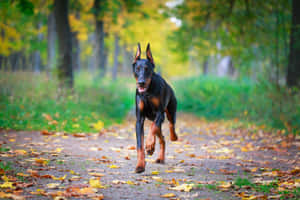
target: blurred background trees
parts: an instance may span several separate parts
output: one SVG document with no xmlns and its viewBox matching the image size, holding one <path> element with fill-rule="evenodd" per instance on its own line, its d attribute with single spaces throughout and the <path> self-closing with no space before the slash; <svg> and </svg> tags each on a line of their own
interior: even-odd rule
<svg viewBox="0 0 300 200">
<path fill-rule="evenodd" d="M 299 98 L 300 76 L 300 21 L 299 0 L 275 0 L 261 1 L 239 0 L 6 0 L 0 2 L 0 107 L 4 114 L 0 113 L 0 127 L 18 127 L 22 129 L 29 127 L 38 127 L 43 123 L 39 120 L 43 113 L 50 113 L 55 116 L 68 110 L 63 117 L 57 117 L 58 124 L 51 124 L 53 129 L 78 131 L 89 130 L 89 122 L 102 116 L 106 119 L 121 120 L 133 106 L 134 80 L 132 76 L 132 57 L 139 41 L 144 53 L 146 44 L 150 42 L 156 66 L 156 72 L 160 73 L 174 86 L 178 101 L 179 110 L 214 119 L 239 118 L 250 120 L 275 127 L 300 133 L 300 109 Z M 59 92 L 61 87 L 72 88 L 71 96 L 67 98 Z M 74 127 L 71 116 L 77 116 L 82 125 Z M 50 125 L 45 121 L 43 126 Z M 21 95 L 23 100 L 17 101 Z M 96 112 L 91 119 L 90 114 Z"/>
<path fill-rule="evenodd" d="M 150 0 L 145 1 L 135 0 L 73 0 L 58 2 L 51 0 L 8 0 L 0 2 L 1 18 L 1 34 L 0 67 L 7 70 L 24 70 L 56 72 L 72 79 L 72 71 L 87 70 L 95 74 L 95 78 L 109 76 L 115 79 L 119 75 L 126 75 L 130 74 L 131 57 L 137 42 L 144 44 L 151 42 L 158 70 L 166 76 L 186 76 L 197 73 L 234 77 L 248 76 L 254 79 L 261 77 L 266 77 L 271 81 L 278 84 L 288 83 L 291 87 L 299 85 L 299 59 L 297 59 L 299 38 L 298 34 L 299 16 L 297 1 L 287 0 L 252 1 L 246 0 L 162 0 L 158 1 Z M 58 4 L 65 4 L 64 9 L 59 9 Z M 68 24 L 70 24 L 70 34 L 61 34 L 69 32 Z"/>
</svg>

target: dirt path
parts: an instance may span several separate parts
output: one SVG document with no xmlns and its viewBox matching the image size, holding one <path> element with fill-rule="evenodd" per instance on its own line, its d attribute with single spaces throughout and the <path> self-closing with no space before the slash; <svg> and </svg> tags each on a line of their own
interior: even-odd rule
<svg viewBox="0 0 300 200">
<path fill-rule="evenodd" d="M 177 129 L 180 141 L 171 143 L 165 121 L 163 131 L 167 141 L 167 147 L 166 164 L 162 165 L 154 163 L 158 153 L 159 145 L 156 146 L 156 151 L 152 157 L 147 156 L 146 172 L 139 174 L 134 173 L 136 160 L 134 120 L 129 118 L 125 124 L 111 127 L 102 134 L 92 134 L 85 136 L 79 133 L 74 136 L 60 133 L 49 135 L 38 132 L 12 132 L 0 131 L 1 151 L 1 169 L 2 179 L 0 183 L 0 197 L 10 199 L 142 199 L 281 199 L 299 199 L 300 173 L 300 162 L 299 155 L 300 142 L 297 138 L 291 141 L 279 134 L 265 132 L 258 127 L 240 128 L 229 128 L 238 122 L 207 122 L 188 115 L 181 114 L 178 118 Z M 147 124 L 145 134 L 149 126 Z"/>
</svg>

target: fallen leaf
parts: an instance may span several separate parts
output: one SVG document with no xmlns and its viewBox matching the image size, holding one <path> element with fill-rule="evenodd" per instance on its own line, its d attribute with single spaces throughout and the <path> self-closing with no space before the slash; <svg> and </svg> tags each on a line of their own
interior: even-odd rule
<svg viewBox="0 0 300 200">
<path fill-rule="evenodd" d="M 68 199 L 63 196 L 57 196 L 53 199 L 56 200 L 66 200 Z"/>
<path fill-rule="evenodd" d="M 95 172 L 91 172 L 90 174 L 89 172 L 89 175 L 97 177 L 101 177 L 106 176 L 104 174 Z"/>
<path fill-rule="evenodd" d="M 36 158 L 34 159 L 36 163 L 44 165 L 47 165 L 49 162 L 49 160 L 42 158 Z"/>
<path fill-rule="evenodd" d="M 19 149 L 20 150 L 15 150 L 14 153 L 16 153 L 18 155 L 26 155 L 27 153 L 27 151 Z"/>
<path fill-rule="evenodd" d="M 57 187 L 61 184 L 57 183 L 49 183 L 48 185 L 47 183 L 47 188 L 52 189 L 59 188 Z"/>
<path fill-rule="evenodd" d="M 183 184 L 175 187 L 171 187 L 168 189 L 172 190 L 181 191 L 189 192 L 193 189 L 194 185 L 195 184 Z"/>
<path fill-rule="evenodd" d="M 46 130 L 42 130 L 41 133 L 43 135 L 54 135 L 54 133 L 52 132 L 50 132 Z"/>
<path fill-rule="evenodd" d="M 131 185 L 135 185 L 135 183 L 130 180 L 129 180 L 125 182 L 127 183 L 125 184 Z"/>
<path fill-rule="evenodd" d="M 127 149 L 130 150 L 135 150 L 137 148 L 134 146 L 128 146 Z"/>
<path fill-rule="evenodd" d="M 158 171 L 152 171 L 151 174 L 154 175 L 159 175 L 161 173 Z"/>
<path fill-rule="evenodd" d="M 169 198 L 177 196 L 173 193 L 168 193 L 160 196 L 163 198 Z"/>
<path fill-rule="evenodd" d="M 63 149 L 64 148 L 56 148 L 55 152 L 60 153 Z"/>
<path fill-rule="evenodd" d="M 67 176 L 67 175 L 66 173 L 63 177 L 58 177 L 52 176 L 50 177 L 54 180 L 60 180 L 60 181 L 64 180 Z"/>
<path fill-rule="evenodd" d="M 17 172 L 17 176 L 28 177 L 29 175 L 30 174 L 18 173 Z"/>
<path fill-rule="evenodd" d="M 5 182 L 2 184 L 0 184 L 0 188 L 9 188 L 13 189 L 16 188 L 12 185 L 15 183 L 11 182 Z"/>
<path fill-rule="evenodd" d="M 42 115 L 46 120 L 51 121 L 54 119 L 48 114 L 44 113 Z"/>
<path fill-rule="evenodd" d="M 119 166 L 115 165 L 110 165 L 109 168 L 116 169 L 117 168 L 121 168 Z"/>
<path fill-rule="evenodd" d="M 76 133 L 72 135 L 75 137 L 86 137 L 86 134 L 84 133 Z"/>
<path fill-rule="evenodd" d="M 101 186 L 100 180 L 96 179 L 90 179 L 89 182 L 90 186 L 94 188 L 102 188 L 102 189 L 106 187 L 102 185 Z"/>
<path fill-rule="evenodd" d="M 99 119 L 96 123 L 92 124 L 93 128 L 97 130 L 97 131 L 101 131 L 104 127 L 104 123 L 100 120 Z"/>
</svg>

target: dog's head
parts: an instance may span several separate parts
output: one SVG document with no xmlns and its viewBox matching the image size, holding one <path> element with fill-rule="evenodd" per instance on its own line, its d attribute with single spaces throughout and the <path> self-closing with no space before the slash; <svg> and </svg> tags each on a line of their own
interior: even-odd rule
<svg viewBox="0 0 300 200">
<path fill-rule="evenodd" d="M 143 93 L 146 92 L 151 82 L 152 75 L 154 71 L 154 67 L 155 67 L 152 55 L 150 48 L 150 44 L 148 43 L 147 47 L 146 52 L 147 59 L 142 59 L 140 58 L 141 54 L 141 50 L 139 42 L 137 50 L 133 64 L 133 70 L 134 76 L 136 79 L 136 85 L 139 93 Z"/>
</svg>

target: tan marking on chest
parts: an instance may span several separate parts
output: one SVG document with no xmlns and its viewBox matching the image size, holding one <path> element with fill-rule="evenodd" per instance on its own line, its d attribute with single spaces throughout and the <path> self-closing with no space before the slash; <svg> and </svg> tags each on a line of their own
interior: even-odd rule
<svg viewBox="0 0 300 200">
<path fill-rule="evenodd" d="M 154 97 L 150 99 L 152 100 L 151 101 L 154 106 L 158 107 L 160 103 L 160 102 L 159 98 L 155 97 Z"/>
<path fill-rule="evenodd" d="M 140 111 L 142 111 L 144 108 L 144 102 L 141 100 L 140 99 L 138 106 Z"/>
</svg>

